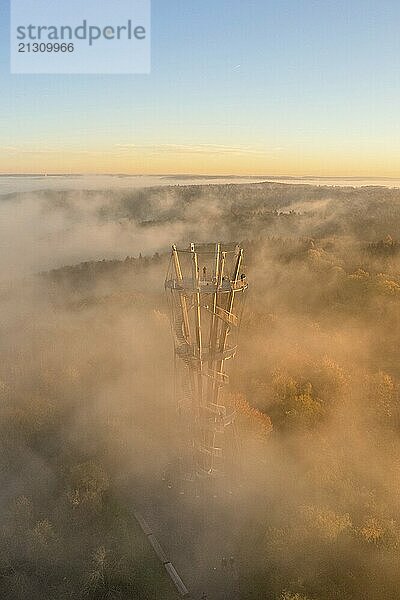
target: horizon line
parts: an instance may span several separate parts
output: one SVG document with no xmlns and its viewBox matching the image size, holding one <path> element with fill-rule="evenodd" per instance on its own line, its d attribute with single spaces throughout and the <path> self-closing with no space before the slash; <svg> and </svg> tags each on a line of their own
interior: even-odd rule
<svg viewBox="0 0 400 600">
<path fill-rule="evenodd" d="M 215 174 L 171 173 L 139 173 L 135 174 L 129 173 L 97 173 L 87 172 L 65 173 L 59 172 L 53 173 L 34 172 L 18 173 L 10 172 L 0 173 L 0 177 L 36 177 L 40 178 L 53 177 L 83 177 L 87 176 L 96 177 L 158 177 L 181 178 L 234 178 L 241 179 L 245 178 L 250 179 L 305 179 L 332 179 L 355 180 L 359 179 L 370 180 L 395 180 L 400 179 L 400 174 L 397 176 L 367 175 L 369 176 L 359 175 L 275 175 Z"/>
</svg>

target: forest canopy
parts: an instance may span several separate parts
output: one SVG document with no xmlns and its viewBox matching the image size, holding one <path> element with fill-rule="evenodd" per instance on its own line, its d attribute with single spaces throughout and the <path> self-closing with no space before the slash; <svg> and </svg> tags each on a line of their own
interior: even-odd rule
<svg viewBox="0 0 400 600">
<path fill-rule="evenodd" d="M 21 193 L 1 198 L 1 212 L 11 218 L 16 205 L 29 207 L 26 220 L 38 226 L 26 238 L 32 242 L 44 235 L 47 251 L 45 262 L 32 254 L 31 273 L 19 271 L 19 255 L 10 251 L 0 284 L 1 508 L 0 596 L 9 599 L 114 598 L 175 599 L 175 592 L 134 521 L 130 509 L 146 488 L 156 495 L 176 454 L 171 342 L 163 284 L 168 261 L 168 246 L 174 242 L 186 247 L 192 241 L 241 241 L 245 254 L 245 270 L 250 286 L 237 355 L 226 394 L 238 411 L 244 469 L 236 531 L 237 580 L 241 600 L 397 600 L 400 581 L 397 566 L 400 537 L 398 486 L 400 471 L 400 369 L 397 350 L 400 334 L 400 190 L 375 187 L 347 188 L 265 183 L 246 185 L 178 186 L 127 191 L 37 193 L 34 199 Z M 63 243 L 55 241 L 54 231 L 61 232 Z M 49 217 L 44 230 L 39 217 Z"/>
</svg>

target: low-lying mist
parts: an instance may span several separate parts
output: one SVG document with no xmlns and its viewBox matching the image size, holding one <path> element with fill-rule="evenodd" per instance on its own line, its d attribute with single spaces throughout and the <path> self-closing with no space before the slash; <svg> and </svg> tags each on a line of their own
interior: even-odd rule
<svg viewBox="0 0 400 600">
<path fill-rule="evenodd" d="M 132 507 L 144 498 L 158 499 L 168 493 L 171 511 L 192 511 L 192 530 L 179 545 L 172 539 L 180 535 L 171 516 L 159 525 L 166 545 L 170 536 L 175 560 L 196 592 L 217 590 L 227 577 L 230 581 L 217 598 L 292 600 L 397 600 L 400 581 L 396 567 L 400 536 L 398 497 L 400 433 L 398 344 L 400 331 L 400 191 L 377 187 L 341 188 L 265 183 L 261 184 L 186 186 L 127 190 L 15 193 L 0 199 L 0 282 L 1 508 L 0 597 L 13 598 L 176 598 L 175 592 L 142 539 L 131 516 Z M 174 401 L 172 345 L 163 287 L 171 243 L 186 247 L 190 242 L 237 241 L 245 245 L 245 269 L 250 286 L 239 345 L 226 395 L 237 406 L 241 448 L 234 499 L 217 492 L 212 520 L 203 519 L 191 495 L 181 496 L 173 475 L 179 434 Z M 235 567 L 228 577 L 218 560 L 227 552 L 233 554 Z M 229 512 L 234 522 L 234 533 L 221 533 Z M 210 558 L 201 556 L 208 542 Z"/>
</svg>

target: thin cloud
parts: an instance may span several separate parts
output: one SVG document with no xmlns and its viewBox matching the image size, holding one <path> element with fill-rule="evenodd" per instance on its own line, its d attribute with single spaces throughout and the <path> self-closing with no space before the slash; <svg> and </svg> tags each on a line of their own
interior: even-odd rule
<svg viewBox="0 0 400 600">
<path fill-rule="evenodd" d="M 91 154 L 103 154 L 107 151 L 105 150 L 102 151 L 98 150 L 76 149 L 72 148 L 42 148 L 28 147 L 6 146 L 0 146 L 0 153 L 16 154 L 35 155 L 65 153 L 67 152 L 73 154 L 84 154 L 82 155 Z"/>
<path fill-rule="evenodd" d="M 201 154 L 208 155 L 212 154 L 219 155 L 223 154 L 248 155 L 264 155 L 269 153 L 266 149 L 259 149 L 246 146 L 232 146 L 213 144 L 199 144 L 195 145 L 189 144 L 119 144 L 115 147 L 120 150 L 127 151 L 137 151 L 146 152 L 154 154 Z"/>
</svg>

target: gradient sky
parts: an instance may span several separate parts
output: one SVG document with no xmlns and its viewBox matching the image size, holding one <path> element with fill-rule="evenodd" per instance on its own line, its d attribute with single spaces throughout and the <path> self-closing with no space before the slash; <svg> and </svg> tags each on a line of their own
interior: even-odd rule
<svg viewBox="0 0 400 600">
<path fill-rule="evenodd" d="M 0 173 L 42 172 L 243 174 L 400 177 L 400 1 L 393 0 L 152 0 L 152 75 L 97 76 L 93 75 L 9 75 L 9 11 L 8 0 L 0 0 Z"/>
</svg>

